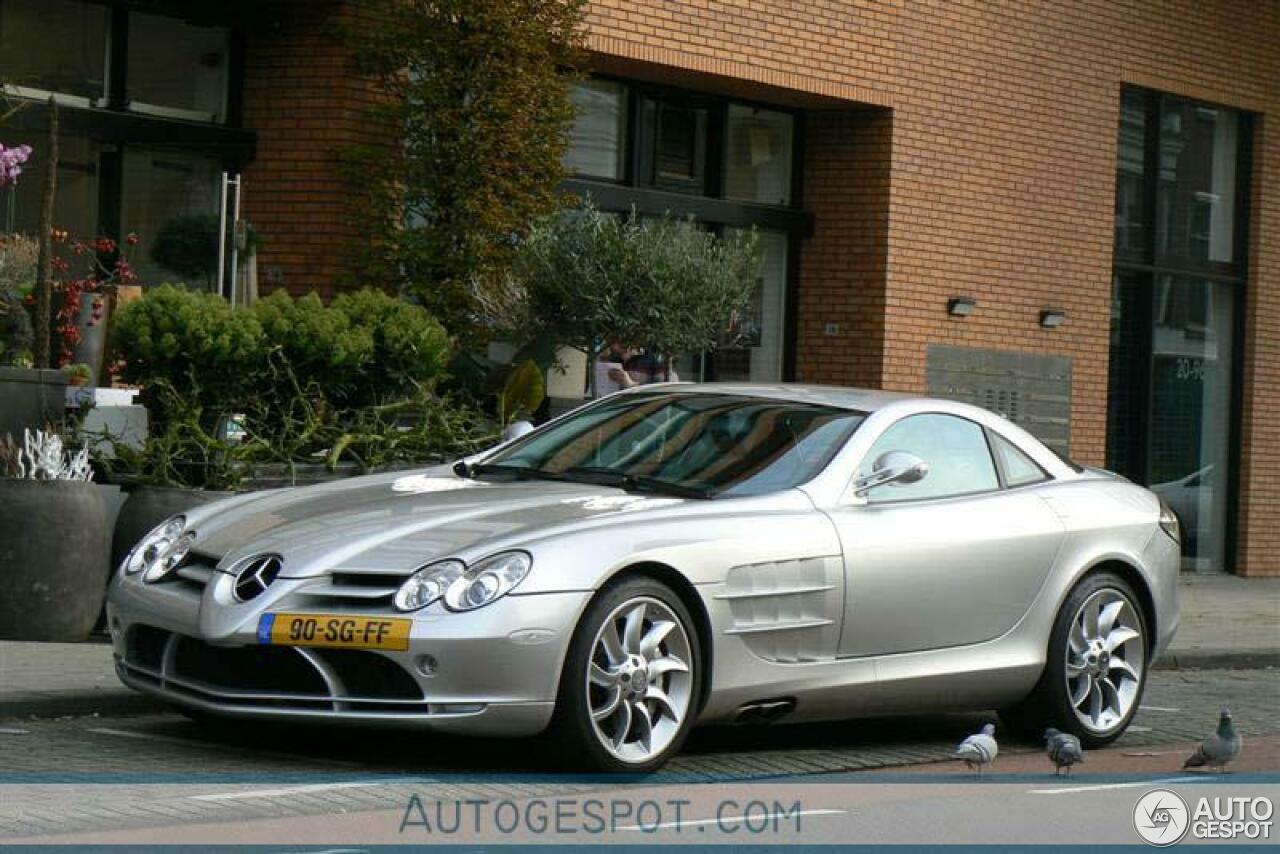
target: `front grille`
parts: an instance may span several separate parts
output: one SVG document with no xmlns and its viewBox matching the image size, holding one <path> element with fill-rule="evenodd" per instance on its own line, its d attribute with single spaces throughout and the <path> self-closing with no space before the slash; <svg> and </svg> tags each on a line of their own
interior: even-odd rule
<svg viewBox="0 0 1280 854">
<path fill-rule="evenodd" d="M 366 609 L 372 606 L 390 606 L 391 598 L 412 572 L 399 572 L 339 570 L 321 578 L 297 591 L 297 595 L 312 599 L 315 606 L 346 605 Z"/>
<path fill-rule="evenodd" d="M 173 695 L 228 707 L 395 714 L 429 714 L 442 708 L 427 702 L 415 679 L 391 658 L 366 650 L 304 648 L 262 645 L 223 647 L 149 626 L 134 625 L 127 634 L 122 669 L 134 679 Z"/>
</svg>

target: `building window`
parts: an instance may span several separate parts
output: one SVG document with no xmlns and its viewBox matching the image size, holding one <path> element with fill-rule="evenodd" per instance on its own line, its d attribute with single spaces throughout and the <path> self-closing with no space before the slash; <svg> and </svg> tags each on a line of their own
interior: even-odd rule
<svg viewBox="0 0 1280 854">
<path fill-rule="evenodd" d="M 702 195 L 711 193 L 707 181 L 708 136 L 710 125 L 710 109 L 707 105 L 679 97 L 646 97 L 643 102 L 641 152 L 644 176 L 648 185 L 670 191 Z"/>
<path fill-rule="evenodd" d="M 108 7 L 69 0 L 0 0 L 0 78 L 18 94 L 44 98 L 52 92 L 79 100 L 85 105 L 96 104 L 106 98 L 106 67 L 108 48 L 109 11 Z"/>
<path fill-rule="evenodd" d="M 144 251 L 137 254 L 134 267 L 141 281 L 148 284 L 183 283 L 193 287 L 214 289 L 216 248 L 222 162 L 214 157 L 175 150 L 131 147 L 124 153 L 122 215 L 123 232 L 139 234 Z M 168 258 L 181 258 L 180 270 L 169 269 L 164 264 Z"/>
<path fill-rule="evenodd" d="M 791 193 L 793 117 L 786 113 L 733 104 L 727 110 L 725 174 L 725 198 L 769 205 L 789 205 Z"/>
<path fill-rule="evenodd" d="M 1221 571 L 1229 566 L 1232 433 L 1237 419 L 1233 391 L 1240 366 L 1236 335 L 1243 270 L 1240 259 L 1245 233 L 1241 203 L 1250 122 L 1246 113 L 1134 88 L 1122 97 L 1117 180 L 1116 264 L 1112 310 L 1108 466 L 1151 488 L 1169 503 L 1181 520 L 1184 537 L 1184 569 Z M 1154 199 L 1154 229 L 1146 225 L 1148 205 Z"/>
<path fill-rule="evenodd" d="M 624 176 L 624 159 L 626 128 L 626 91 L 621 83 L 604 80 L 588 80 L 574 85 L 572 99 L 577 112 L 569 146 L 565 159 L 565 165 L 573 174 L 620 181 Z"/>
<path fill-rule="evenodd" d="M 1234 261 L 1235 217 L 1239 136 L 1239 117 L 1235 111 L 1174 98 L 1163 98 L 1160 104 L 1158 210 L 1156 245 L 1157 254 L 1172 260 L 1230 263 Z"/>
<path fill-rule="evenodd" d="M 59 140 L 59 156 L 54 213 L 54 226 L 85 240 L 96 235 L 99 199 L 100 144 L 82 136 L 64 135 Z M 42 201 L 47 169 L 47 160 L 39 156 L 46 142 L 43 136 L 11 135 L 6 132 L 3 141 L 7 146 L 28 145 L 36 152 L 24 166 L 21 179 L 0 192 L 0 232 L 36 235 L 39 231 Z"/>
<path fill-rule="evenodd" d="M 229 30 L 224 27 L 191 25 L 177 18 L 135 12 L 129 15 L 129 49 L 127 87 L 128 102 L 131 110 L 156 115 L 205 122 L 223 122 L 226 110 L 229 56 Z"/>
</svg>

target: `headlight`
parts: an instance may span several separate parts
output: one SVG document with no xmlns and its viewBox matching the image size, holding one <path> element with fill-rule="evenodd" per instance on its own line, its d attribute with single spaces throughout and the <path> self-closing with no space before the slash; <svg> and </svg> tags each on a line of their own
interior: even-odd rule
<svg viewBox="0 0 1280 854">
<path fill-rule="evenodd" d="M 143 579 L 149 582 L 159 581 L 179 565 L 188 553 L 194 541 L 194 532 L 184 532 L 186 522 L 185 516 L 179 515 L 168 519 L 145 536 L 129 554 L 124 563 L 124 573 L 131 575 L 144 572 Z"/>
<path fill-rule="evenodd" d="M 531 567 L 532 559 L 530 555 L 520 550 L 497 554 L 477 562 L 447 588 L 444 598 L 447 608 L 456 611 L 467 611 L 487 605 L 505 595 L 526 577 Z"/>
<path fill-rule="evenodd" d="M 417 571 L 404 582 L 394 595 L 393 600 L 394 607 L 401 611 L 413 611 L 423 608 L 441 598 L 448 587 L 465 573 L 466 567 L 460 560 L 446 560 L 423 568 Z"/>
<path fill-rule="evenodd" d="M 455 559 L 445 560 L 425 567 L 417 571 L 402 584 L 393 597 L 393 604 L 399 611 L 415 611 L 443 598 L 446 607 L 452 611 L 467 611 L 489 604 L 505 595 L 526 577 L 532 564 L 531 555 L 521 551 L 511 551 L 497 554 L 479 561 L 470 567 Z"/>
<path fill-rule="evenodd" d="M 1181 539 L 1180 522 L 1176 514 L 1163 498 L 1159 498 L 1160 511 L 1159 524 L 1163 531 L 1178 544 L 1181 545 Z"/>
</svg>

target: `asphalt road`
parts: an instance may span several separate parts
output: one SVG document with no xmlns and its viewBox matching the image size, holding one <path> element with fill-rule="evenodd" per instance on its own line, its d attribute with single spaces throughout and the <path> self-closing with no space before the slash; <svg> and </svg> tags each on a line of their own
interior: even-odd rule
<svg viewBox="0 0 1280 854">
<path fill-rule="evenodd" d="M 1149 789 L 1167 787 L 1193 802 L 1202 795 L 1280 797 L 1280 670 L 1155 672 L 1134 727 L 1113 747 L 1092 753 L 1072 778 L 1055 778 L 1037 746 L 1005 738 L 994 771 L 981 780 L 945 759 L 956 742 L 990 716 L 970 715 L 846 722 L 831 725 L 699 731 L 664 774 L 624 786 L 610 779 L 562 779 L 541 774 L 547 759 L 535 741 L 476 741 L 347 729 L 211 727 L 175 715 L 0 721 L 0 841 L 337 844 L 517 841 L 728 843 L 1084 841 L 1134 843 L 1133 805 Z M 1222 704 L 1232 705 L 1247 751 L 1233 774 L 1209 778 L 1181 772 L 1182 758 L 1213 725 Z"/>
</svg>

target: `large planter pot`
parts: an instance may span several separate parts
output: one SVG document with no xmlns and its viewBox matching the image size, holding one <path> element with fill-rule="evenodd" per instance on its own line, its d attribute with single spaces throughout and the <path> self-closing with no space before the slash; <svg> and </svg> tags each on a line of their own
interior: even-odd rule
<svg viewBox="0 0 1280 854">
<path fill-rule="evenodd" d="M 112 536 L 109 573 L 115 569 L 133 547 L 150 531 L 167 518 L 234 494 L 229 492 L 182 488 L 150 486 L 135 486 L 130 489 L 117 517 Z"/>
<path fill-rule="evenodd" d="M 63 416 L 65 408 L 67 377 L 62 371 L 6 367 L 0 367 L 0 437 L 11 433 L 19 442 L 25 429 L 41 429 L 48 423 L 57 423 Z"/>
<path fill-rule="evenodd" d="M 8 639 L 72 642 L 87 638 L 102 607 L 105 590 L 100 572 L 110 553 L 110 540 L 105 503 L 100 491 L 94 483 L 57 481 L 0 480 L 0 590 L 0 637 Z"/>
</svg>

